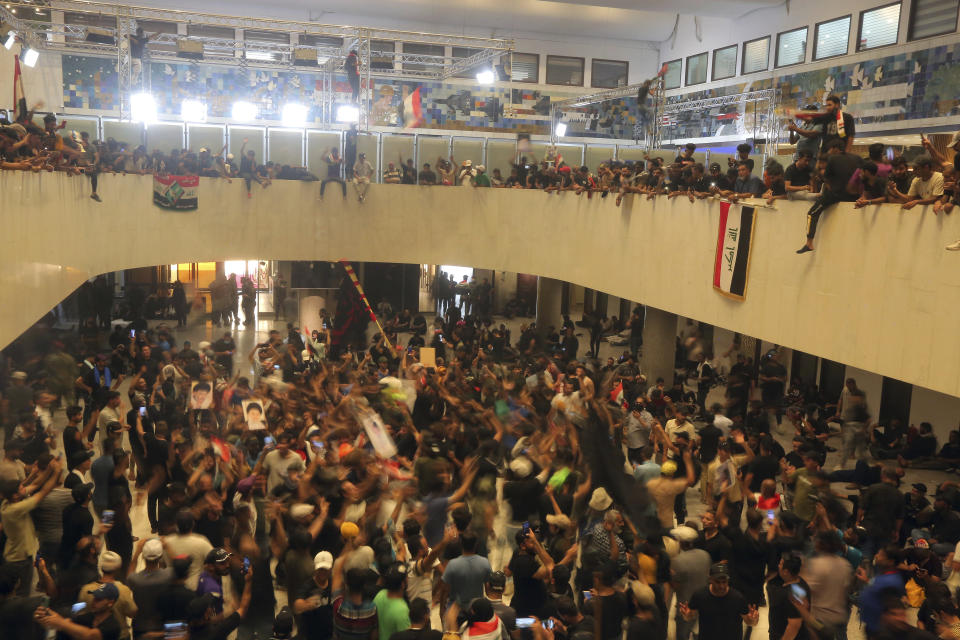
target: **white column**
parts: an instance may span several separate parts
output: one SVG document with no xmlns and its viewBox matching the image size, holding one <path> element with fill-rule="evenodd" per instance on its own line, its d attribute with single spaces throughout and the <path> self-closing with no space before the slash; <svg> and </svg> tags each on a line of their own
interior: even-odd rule
<svg viewBox="0 0 960 640">
<path fill-rule="evenodd" d="M 552 325 L 559 328 L 562 321 L 561 307 L 562 297 L 562 281 L 540 276 L 538 279 L 536 320 L 539 331 L 544 331 L 548 326 Z"/>
<path fill-rule="evenodd" d="M 677 332 L 677 315 L 647 306 L 643 335 L 642 355 L 640 362 L 642 373 L 647 376 L 648 383 L 653 385 L 658 377 L 662 377 L 666 383 L 667 387 L 671 386 L 674 367 L 675 343 Z"/>
</svg>

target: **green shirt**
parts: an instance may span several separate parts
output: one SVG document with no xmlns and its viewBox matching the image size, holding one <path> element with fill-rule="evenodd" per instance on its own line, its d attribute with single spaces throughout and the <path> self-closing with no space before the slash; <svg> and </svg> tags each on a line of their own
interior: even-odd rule
<svg viewBox="0 0 960 640">
<path fill-rule="evenodd" d="M 490 187 L 491 183 L 489 178 L 486 173 L 483 173 L 478 175 L 473 178 L 474 184 L 478 187 Z"/>
<path fill-rule="evenodd" d="M 373 599 L 377 612 L 380 639 L 389 639 L 394 633 L 409 629 L 411 625 L 408 606 L 402 597 L 391 598 L 386 589 L 382 589 Z"/>
<path fill-rule="evenodd" d="M 810 499 L 810 495 L 814 493 L 813 486 L 809 478 L 810 472 L 805 468 L 796 471 L 791 478 L 795 480 L 794 491 L 793 510 L 796 515 L 804 520 L 810 521 L 815 514 L 816 508 L 815 501 Z"/>
</svg>

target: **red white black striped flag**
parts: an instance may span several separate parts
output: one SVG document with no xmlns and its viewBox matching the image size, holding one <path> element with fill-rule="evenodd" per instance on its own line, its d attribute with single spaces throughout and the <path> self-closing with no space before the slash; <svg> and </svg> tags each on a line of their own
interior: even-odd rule
<svg viewBox="0 0 960 640">
<path fill-rule="evenodd" d="M 720 294 L 744 301 L 748 274 L 755 223 L 755 211 L 754 207 L 722 202 L 718 231 L 713 282 L 714 287 Z"/>
</svg>

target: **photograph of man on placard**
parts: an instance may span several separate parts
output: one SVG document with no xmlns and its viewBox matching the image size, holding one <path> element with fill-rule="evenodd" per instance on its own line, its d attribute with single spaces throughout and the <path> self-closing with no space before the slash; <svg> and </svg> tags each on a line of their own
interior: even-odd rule
<svg viewBox="0 0 960 640">
<path fill-rule="evenodd" d="M 262 430 L 266 429 L 266 424 L 264 415 L 267 403 L 263 402 L 258 399 L 242 400 L 242 406 L 248 430 Z"/>
<path fill-rule="evenodd" d="M 210 383 L 205 381 L 201 381 L 192 383 L 191 390 L 191 400 L 190 405 L 191 409 L 207 409 L 211 408 L 213 399 L 212 394 L 212 389 Z"/>
</svg>

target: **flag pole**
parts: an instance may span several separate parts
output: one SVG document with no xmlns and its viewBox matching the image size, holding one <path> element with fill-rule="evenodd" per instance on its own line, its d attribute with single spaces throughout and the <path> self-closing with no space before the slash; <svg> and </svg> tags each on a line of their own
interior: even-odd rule
<svg viewBox="0 0 960 640">
<path fill-rule="evenodd" d="M 377 326 L 384 341 L 389 349 L 392 349 L 393 347 L 375 314 L 351 265 L 348 261 L 341 259 L 340 262 L 354 286 L 362 301 L 366 307 L 371 318 Z"/>
</svg>

